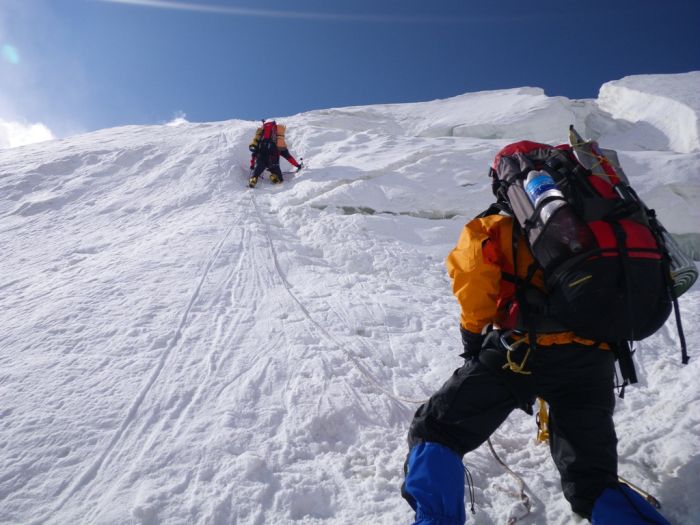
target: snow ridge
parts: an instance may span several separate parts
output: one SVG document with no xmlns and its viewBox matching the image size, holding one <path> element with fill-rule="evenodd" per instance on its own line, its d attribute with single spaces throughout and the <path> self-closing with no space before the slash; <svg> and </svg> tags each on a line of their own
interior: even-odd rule
<svg viewBox="0 0 700 525">
<path fill-rule="evenodd" d="M 656 149 L 669 149 L 676 152 L 685 153 L 700 151 L 700 72 L 692 72 L 684 74 L 663 76 L 653 75 L 640 75 L 604 84 L 600 90 L 598 101 L 600 107 L 611 114 L 616 119 L 624 119 L 638 124 L 644 123 L 661 132 L 666 140 L 666 145 Z M 684 86 L 695 87 L 688 91 Z"/>
</svg>

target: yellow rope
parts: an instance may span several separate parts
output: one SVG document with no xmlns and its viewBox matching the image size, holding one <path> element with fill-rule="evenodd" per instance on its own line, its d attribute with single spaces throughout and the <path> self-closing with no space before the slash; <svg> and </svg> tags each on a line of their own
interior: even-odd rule
<svg viewBox="0 0 700 525">
<path fill-rule="evenodd" d="M 617 480 L 625 484 L 631 489 L 636 492 L 645 499 L 645 500 L 659 510 L 661 508 L 661 504 L 658 499 L 649 493 L 620 476 L 619 475 Z"/>
<path fill-rule="evenodd" d="M 616 172 L 622 167 L 618 164 L 617 164 L 607 157 L 582 148 L 581 147 L 591 143 L 591 141 L 585 141 L 579 142 L 572 143 L 572 147 L 574 147 L 577 152 L 594 158 L 596 162 L 593 163 L 590 168 L 591 174 L 600 178 L 606 179 L 610 184 L 610 177 L 603 171 L 602 173 L 593 171 L 594 169 L 599 168 L 603 169 L 602 164 L 605 160 Z"/>
<path fill-rule="evenodd" d="M 525 365 L 530 353 L 531 349 L 529 346 L 521 363 L 519 364 L 511 359 L 511 354 L 522 344 L 527 342 L 527 337 L 519 340 L 510 345 L 506 344 L 502 337 L 501 341 L 507 349 L 507 363 L 503 365 L 503 369 L 510 369 L 512 372 L 525 375 L 529 375 L 533 372 L 524 370 Z"/>
</svg>

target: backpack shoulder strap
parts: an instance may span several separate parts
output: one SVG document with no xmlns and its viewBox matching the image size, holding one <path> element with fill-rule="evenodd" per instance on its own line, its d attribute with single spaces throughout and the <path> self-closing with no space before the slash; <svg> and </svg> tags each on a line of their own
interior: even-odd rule
<svg viewBox="0 0 700 525">
<path fill-rule="evenodd" d="M 476 216 L 475 218 L 482 218 L 493 215 L 497 215 L 502 213 L 511 216 L 513 215 L 512 209 L 508 203 L 502 201 L 498 201 L 493 203 L 485 210 Z"/>
<path fill-rule="evenodd" d="M 517 221 L 513 221 L 512 244 L 512 248 L 513 266 L 515 279 L 516 295 L 521 311 L 522 318 L 527 332 L 529 346 L 532 351 L 535 351 L 537 346 L 537 340 L 536 323 L 526 297 L 526 289 L 529 287 L 533 276 L 538 267 L 534 260 L 528 268 L 526 276 L 524 280 L 519 278 L 518 273 L 518 248 L 519 240 L 523 232 Z"/>
</svg>

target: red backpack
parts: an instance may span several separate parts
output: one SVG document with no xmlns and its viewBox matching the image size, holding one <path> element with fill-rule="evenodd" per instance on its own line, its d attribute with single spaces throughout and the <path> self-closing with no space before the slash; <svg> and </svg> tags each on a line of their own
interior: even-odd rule
<svg viewBox="0 0 700 525">
<path fill-rule="evenodd" d="M 667 320 L 677 297 L 691 286 L 698 274 L 694 264 L 695 276 L 678 287 L 671 276 L 672 257 L 668 249 L 672 239 L 656 219 L 654 211 L 647 208 L 632 189 L 613 152 L 600 150 L 595 142 L 584 142 L 571 126 L 571 145 L 554 146 L 528 141 L 523 141 L 508 145 L 499 152 L 490 171 L 497 202 L 482 215 L 503 211 L 514 216 L 514 244 L 520 235 L 526 239 L 538 266 L 543 270 L 547 292 L 544 305 L 519 304 L 526 324 L 536 325 L 536 316 L 544 316 L 554 319 L 563 327 L 591 340 L 611 342 L 640 340 L 656 332 Z M 526 279 L 516 279 L 516 288 L 527 289 L 536 268 L 530 268 Z M 684 363 L 688 359 L 679 321 Z M 527 293 L 520 293 L 518 301 L 526 302 Z"/>
<path fill-rule="evenodd" d="M 259 142 L 258 148 L 260 153 L 266 154 L 277 150 L 277 126 L 275 121 L 270 121 L 268 122 L 264 122 L 262 128 L 262 133 Z"/>
</svg>

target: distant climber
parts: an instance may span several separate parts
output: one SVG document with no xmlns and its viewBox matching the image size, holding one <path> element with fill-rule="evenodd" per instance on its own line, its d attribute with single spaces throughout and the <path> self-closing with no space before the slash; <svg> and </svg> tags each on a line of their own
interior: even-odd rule
<svg viewBox="0 0 700 525">
<path fill-rule="evenodd" d="M 283 157 L 299 171 L 303 168 L 303 163 L 299 163 L 289 152 L 285 139 L 286 126 L 277 123 L 273 120 L 267 122 L 263 120 L 262 124 L 257 130 L 249 148 L 251 154 L 250 167 L 252 171 L 248 186 L 254 189 L 260 176 L 265 170 L 269 170 L 271 174 L 270 179 L 273 184 L 281 184 L 284 179 L 279 164 L 279 156 Z"/>
</svg>

